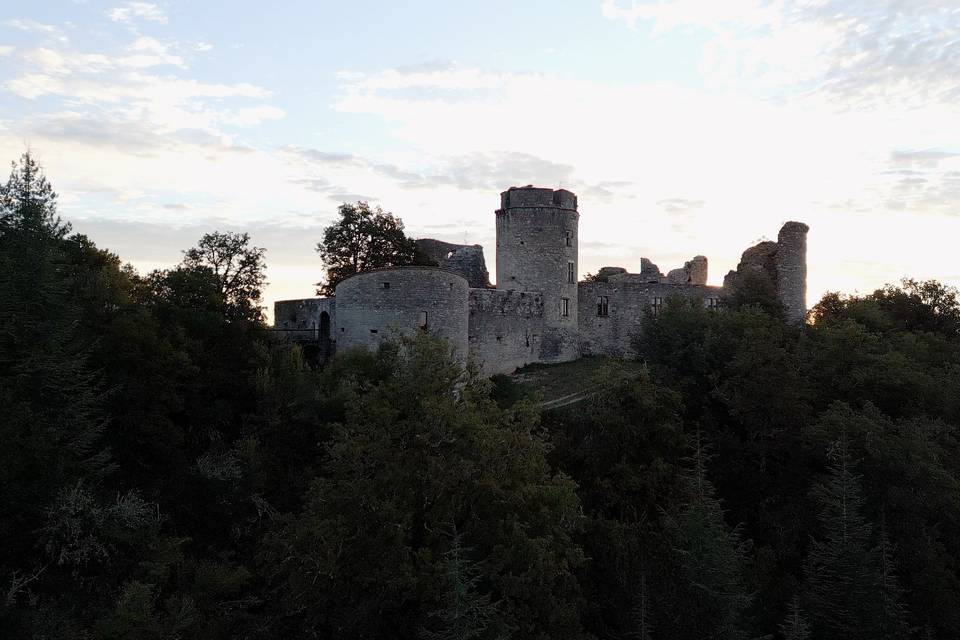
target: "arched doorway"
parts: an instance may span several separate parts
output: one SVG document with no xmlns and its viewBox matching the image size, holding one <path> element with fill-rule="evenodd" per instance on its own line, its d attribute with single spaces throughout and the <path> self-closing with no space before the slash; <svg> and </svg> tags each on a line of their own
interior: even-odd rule
<svg viewBox="0 0 960 640">
<path fill-rule="evenodd" d="M 323 342 L 330 340 L 330 316 L 328 312 L 324 311 L 320 313 L 319 341 Z"/>
</svg>

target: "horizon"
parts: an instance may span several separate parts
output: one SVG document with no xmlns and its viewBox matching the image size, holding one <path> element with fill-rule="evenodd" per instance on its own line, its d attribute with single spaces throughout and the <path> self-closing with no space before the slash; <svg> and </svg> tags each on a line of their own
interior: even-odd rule
<svg viewBox="0 0 960 640">
<path fill-rule="evenodd" d="M 740 1 L 725 6 L 689 0 L 649 3 L 598 1 L 560 7 L 540 1 L 519 7 L 503 2 L 465 7 L 426 2 L 391 16 L 369 4 L 291 3 L 280 13 L 252 3 L 67 2 L 0 9 L 0 147 L 9 161 L 30 147 L 60 195 L 60 212 L 76 229 L 142 271 L 173 266 L 206 231 L 245 231 L 267 251 L 267 314 L 277 299 L 311 298 L 324 270 L 314 248 L 341 203 L 366 200 L 404 219 L 408 236 L 483 245 L 489 271 L 495 273 L 493 213 L 501 190 L 526 184 L 573 190 L 580 202 L 580 278 L 607 265 L 636 270 L 645 256 L 666 272 L 696 255 L 708 256 L 711 284 L 719 284 L 746 248 L 775 234 L 787 219 L 810 224 L 808 306 L 828 291 L 864 293 L 907 276 L 960 285 L 953 238 L 960 236 L 960 135 L 952 125 L 957 116 L 960 11 L 926 0 L 893 11 L 894 3 Z"/>
</svg>

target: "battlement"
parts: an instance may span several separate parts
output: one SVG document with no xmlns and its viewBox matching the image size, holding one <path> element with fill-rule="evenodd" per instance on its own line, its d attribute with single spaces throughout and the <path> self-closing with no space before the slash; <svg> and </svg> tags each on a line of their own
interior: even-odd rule
<svg viewBox="0 0 960 640">
<path fill-rule="evenodd" d="M 501 193 L 501 212 L 511 208 L 530 207 L 546 207 L 577 210 L 577 198 L 575 194 L 565 189 L 538 188 L 529 185 L 522 187 L 513 187 Z"/>
</svg>

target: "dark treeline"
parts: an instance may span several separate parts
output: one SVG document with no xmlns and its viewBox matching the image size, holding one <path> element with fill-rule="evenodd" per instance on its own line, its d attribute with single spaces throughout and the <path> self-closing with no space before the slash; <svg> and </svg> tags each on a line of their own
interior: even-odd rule
<svg viewBox="0 0 960 640">
<path fill-rule="evenodd" d="M 271 337 L 258 308 L 265 256 L 245 235 L 209 233 L 172 269 L 140 275 L 56 217 L 55 195 L 31 158 L 25 155 L 0 193 L 0 636 L 14 638 L 400 638 L 879 639 L 960 637 L 960 491 L 960 306 L 953 291 L 936 283 L 907 282 L 860 297 L 825 296 L 805 327 L 787 327 L 770 295 L 743 295 L 721 314 L 671 301 L 634 346 L 645 367 L 628 375 L 611 366 L 603 391 L 576 405 L 541 414 L 506 378 L 491 382 L 457 365 L 444 344 L 422 335 L 386 345 L 377 353 L 343 353 L 321 371 L 307 366 L 299 347 Z"/>
</svg>

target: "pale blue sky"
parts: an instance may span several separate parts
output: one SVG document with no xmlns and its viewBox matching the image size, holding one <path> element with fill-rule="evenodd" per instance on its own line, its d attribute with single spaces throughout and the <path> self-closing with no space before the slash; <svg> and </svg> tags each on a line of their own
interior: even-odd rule
<svg viewBox="0 0 960 640">
<path fill-rule="evenodd" d="M 799 218 L 810 223 L 810 303 L 826 290 L 866 290 L 908 274 L 960 283 L 955 246 L 960 224 L 960 7 L 955 0 L 702 0 L 538 2 L 99 2 L 78 0 L 0 5 L 0 154 L 12 160 L 29 144 L 62 194 L 62 211 L 82 231 L 142 269 L 171 265 L 205 230 L 246 229 L 268 252 L 270 282 L 267 299 L 310 296 L 322 268 L 312 248 L 344 199 L 371 199 L 405 219 L 411 235 L 483 243 L 493 272 L 493 214 L 500 191 L 514 184 L 564 185 L 581 195 L 581 273 L 609 264 L 638 269 L 640 256 L 651 257 L 665 271 L 700 252 L 711 258 L 710 281 L 718 283 L 750 242 L 775 235 L 782 221 Z"/>
</svg>

